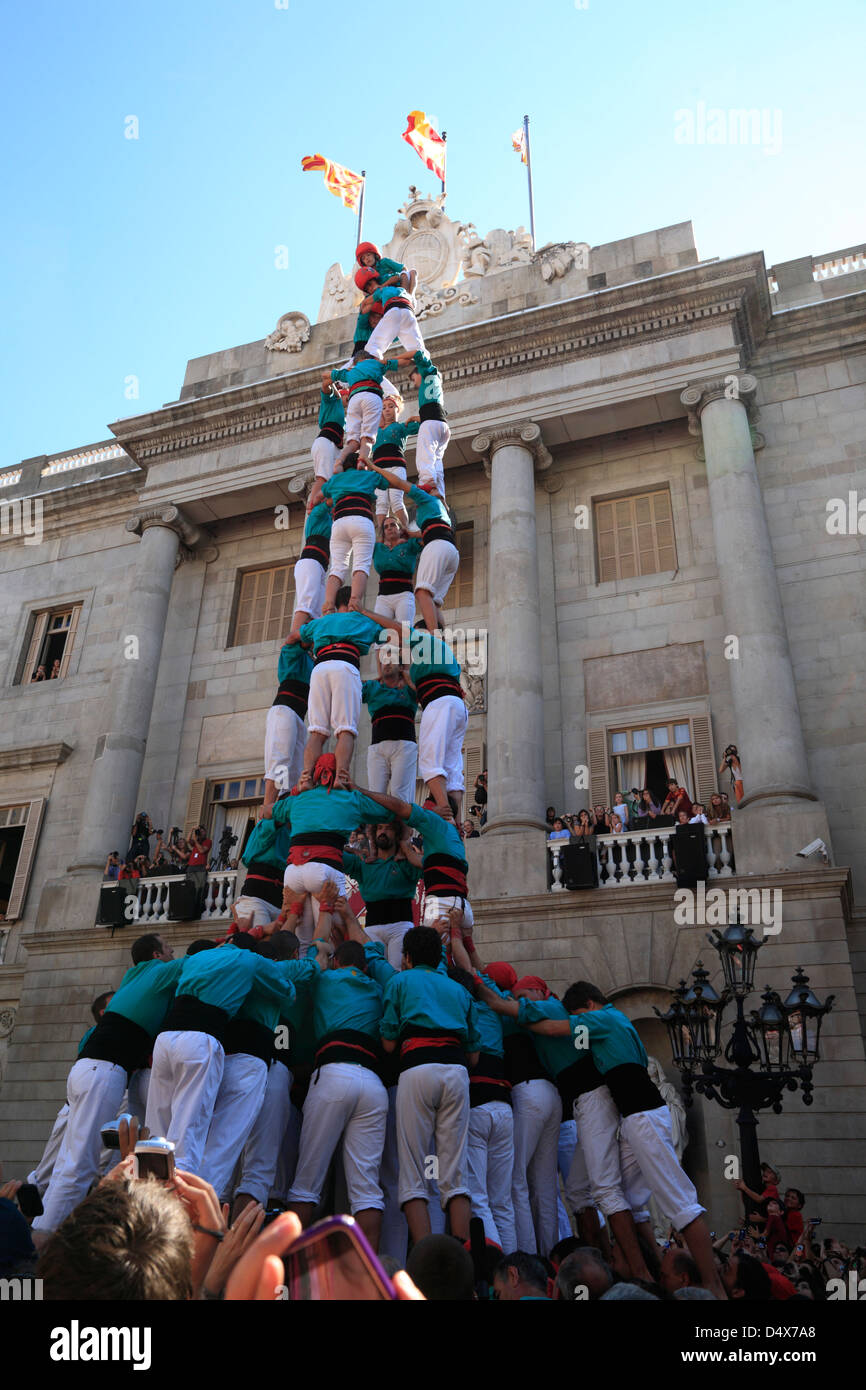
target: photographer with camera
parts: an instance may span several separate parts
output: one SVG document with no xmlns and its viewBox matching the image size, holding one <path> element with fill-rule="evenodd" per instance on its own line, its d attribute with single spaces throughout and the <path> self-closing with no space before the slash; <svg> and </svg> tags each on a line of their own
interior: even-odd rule
<svg viewBox="0 0 866 1390">
<path fill-rule="evenodd" d="M 208 858 L 212 845 L 212 840 L 208 837 L 204 828 L 198 825 L 192 832 L 187 842 L 181 837 L 179 831 L 174 844 L 169 844 L 169 851 L 185 868 L 187 880 L 195 884 L 197 916 L 201 916 L 206 901 L 208 882 Z M 170 838 L 174 839 L 177 828 L 173 827 Z"/>
<path fill-rule="evenodd" d="M 221 834 L 217 855 L 213 865 L 216 870 L 225 870 L 231 867 L 231 852 L 233 847 L 238 841 L 238 836 L 232 832 L 231 827 L 226 825 Z"/>
<path fill-rule="evenodd" d="M 150 838 L 154 832 L 149 816 L 144 812 L 140 812 L 131 828 L 131 841 L 127 856 L 127 863 L 131 864 L 139 857 L 143 855 L 150 861 Z"/>
<path fill-rule="evenodd" d="M 742 801 L 744 793 L 742 769 L 736 745 L 731 744 L 725 748 L 723 758 L 718 770 L 720 777 L 727 766 L 737 805 Z"/>
</svg>

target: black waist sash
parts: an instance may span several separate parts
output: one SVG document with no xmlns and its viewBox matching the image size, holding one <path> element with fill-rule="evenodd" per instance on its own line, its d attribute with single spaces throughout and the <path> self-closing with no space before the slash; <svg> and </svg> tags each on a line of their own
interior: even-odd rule
<svg viewBox="0 0 866 1390">
<path fill-rule="evenodd" d="M 78 1060 L 84 1059 L 103 1060 L 123 1067 L 129 1074 L 146 1065 L 153 1046 L 153 1038 L 140 1026 L 119 1013 L 106 1010 L 82 1048 Z"/>
<path fill-rule="evenodd" d="M 334 641 L 320 648 L 316 654 L 315 660 L 317 665 L 327 661 L 336 660 L 345 662 L 360 670 L 360 649 L 354 644 L 347 641 Z"/>
<path fill-rule="evenodd" d="M 263 862 L 252 861 L 249 865 L 241 896 L 249 896 L 258 898 L 267 903 L 278 908 L 282 907 L 283 879 L 282 872 Z"/>
<path fill-rule="evenodd" d="M 540 1061 L 533 1041 L 530 1035 L 523 1033 L 516 1033 L 504 1037 L 505 1073 L 513 1086 L 535 1079 L 549 1079 Z"/>
<path fill-rule="evenodd" d="M 329 423 L 322 426 L 319 432 L 318 438 L 326 438 L 341 448 L 344 441 L 344 434 L 343 427 L 338 425 Z"/>
<path fill-rule="evenodd" d="M 451 695 L 463 700 L 463 691 L 458 679 L 444 672 L 435 672 L 429 675 L 418 678 L 415 682 L 416 689 L 421 707 L 425 708 L 433 701 L 444 696 Z"/>
<path fill-rule="evenodd" d="M 337 1029 L 325 1036 L 318 1044 L 315 1055 L 314 1066 L 319 1067 L 331 1063 L 348 1063 L 362 1066 L 378 1074 L 380 1069 L 380 1058 L 377 1040 L 361 1030 L 345 1029 Z"/>
<path fill-rule="evenodd" d="M 403 572 L 382 570 L 380 574 L 380 581 L 378 591 L 380 595 L 389 595 L 412 591 L 412 578 Z"/>
<path fill-rule="evenodd" d="M 305 542 L 299 559 L 315 559 L 325 570 L 329 564 L 330 552 L 328 539 L 321 535 L 312 535 Z"/>
<path fill-rule="evenodd" d="M 432 419 L 445 421 L 448 417 L 443 405 L 438 400 L 421 405 L 419 411 L 419 417 L 421 422 Z"/>
<path fill-rule="evenodd" d="M 384 706 L 376 715 L 372 716 L 372 745 L 388 740 L 399 740 L 416 743 L 416 734 L 414 716 L 404 705 Z"/>
<path fill-rule="evenodd" d="M 194 995 L 177 995 L 165 1019 L 161 1032 L 180 1031 L 192 1031 L 206 1033 L 213 1037 L 223 1045 L 230 1014 L 216 1006 L 205 1003 Z"/>
<path fill-rule="evenodd" d="M 229 1020 L 225 1030 L 224 1047 L 226 1054 L 247 1054 L 258 1058 L 267 1065 L 273 1056 L 274 1042 L 274 1031 L 254 1020 L 236 1017 Z"/>
<path fill-rule="evenodd" d="M 387 302 L 383 307 L 384 315 L 396 308 L 407 308 L 414 311 L 412 303 L 407 299 L 394 297 Z"/>
<path fill-rule="evenodd" d="M 459 895 L 465 898 L 468 894 L 467 879 L 468 866 L 466 861 L 444 853 L 430 854 L 423 862 L 423 877 L 426 893 L 441 896 Z"/>
<path fill-rule="evenodd" d="M 272 704 L 289 707 L 303 720 L 307 712 L 309 692 L 309 684 L 294 678 L 287 678 L 279 684 L 279 688 Z"/>
<path fill-rule="evenodd" d="M 587 1056 L 573 1063 L 558 1074 L 554 1080 L 563 1100 L 564 1111 L 571 1108 L 580 1095 L 595 1089 L 604 1084 L 604 1079 L 598 1071 L 591 1057 Z M 573 1118 L 569 1112 L 568 1119 Z"/>
<path fill-rule="evenodd" d="M 333 519 L 335 521 L 346 516 L 361 516 L 373 522 L 373 505 L 371 497 L 367 493 L 361 492 L 357 493 L 348 493 L 339 497 L 334 506 Z"/>
<path fill-rule="evenodd" d="M 445 540 L 454 546 L 455 542 L 455 535 L 452 527 L 443 519 L 439 517 L 434 517 L 421 524 L 422 538 L 422 545 L 425 546 L 435 540 Z"/>
<path fill-rule="evenodd" d="M 405 448 L 393 443 L 386 442 L 373 449 L 372 460 L 380 467 L 406 467 Z"/>
<path fill-rule="evenodd" d="M 504 1059 L 493 1054 L 481 1051 L 477 1065 L 469 1070 L 469 1080 L 470 1108 L 494 1101 L 503 1101 L 511 1105 L 511 1085 L 505 1076 Z"/>
<path fill-rule="evenodd" d="M 452 1031 L 445 1029 L 439 1030 L 426 1027 L 406 1026 L 401 1032 L 399 1041 L 401 1073 L 417 1066 L 432 1063 L 442 1065 L 459 1065 L 468 1069 L 468 1061 L 462 1044 Z"/>
<path fill-rule="evenodd" d="M 412 900 L 407 898 L 384 898 L 366 902 L 366 927 L 388 925 L 399 922 L 413 922 L 412 911 Z"/>
<path fill-rule="evenodd" d="M 665 1103 L 658 1089 L 651 1080 L 645 1067 L 637 1063 L 624 1063 L 611 1069 L 603 1075 L 603 1081 L 607 1086 L 616 1105 L 623 1117 L 636 1113 L 661 1108 Z"/>
<path fill-rule="evenodd" d="M 304 862 L 318 862 L 327 864 L 342 871 L 343 850 L 346 840 L 346 833 L 335 831 L 319 830 L 321 831 L 301 832 L 290 837 L 290 864 L 297 864 Z"/>
</svg>

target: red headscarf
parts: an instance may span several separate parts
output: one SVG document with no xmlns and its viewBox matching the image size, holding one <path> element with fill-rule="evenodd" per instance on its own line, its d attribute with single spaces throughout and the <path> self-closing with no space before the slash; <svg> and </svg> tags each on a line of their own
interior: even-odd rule
<svg viewBox="0 0 866 1390">
<path fill-rule="evenodd" d="M 498 961 L 488 965 L 486 970 L 487 974 L 502 991 L 511 991 L 517 983 L 516 970 L 507 962 Z"/>
<path fill-rule="evenodd" d="M 325 753 L 320 755 L 315 764 L 313 775 L 314 784 L 332 784 L 336 773 L 336 763 L 335 754 Z"/>
<path fill-rule="evenodd" d="M 539 977 L 535 976 L 526 976 L 516 981 L 512 989 L 532 989 L 542 991 L 545 999 L 550 998 L 550 991 L 545 981 Z"/>
</svg>

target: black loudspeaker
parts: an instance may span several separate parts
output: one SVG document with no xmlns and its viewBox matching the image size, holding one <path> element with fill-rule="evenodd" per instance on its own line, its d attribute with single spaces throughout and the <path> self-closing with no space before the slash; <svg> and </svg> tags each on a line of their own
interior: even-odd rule
<svg viewBox="0 0 866 1390">
<path fill-rule="evenodd" d="M 194 920 L 199 917 L 198 891 L 195 883 L 188 881 L 172 882 L 168 885 L 169 889 L 168 915 L 170 920 L 179 920 L 183 921 Z"/>
<path fill-rule="evenodd" d="M 126 925 L 124 906 L 127 891 L 131 893 L 135 892 L 136 886 L 135 881 L 131 881 L 127 889 L 126 883 L 112 884 L 101 889 L 98 913 L 98 924 L 118 928 Z"/>
<path fill-rule="evenodd" d="M 579 842 L 565 845 L 560 854 L 560 861 L 564 886 L 569 890 L 598 887 L 596 856 L 586 840 Z"/>
<path fill-rule="evenodd" d="M 702 823 L 677 826 L 673 844 L 674 864 L 677 885 L 681 887 L 690 887 L 700 880 L 708 880 L 708 868 L 706 855 L 704 827 Z"/>
</svg>

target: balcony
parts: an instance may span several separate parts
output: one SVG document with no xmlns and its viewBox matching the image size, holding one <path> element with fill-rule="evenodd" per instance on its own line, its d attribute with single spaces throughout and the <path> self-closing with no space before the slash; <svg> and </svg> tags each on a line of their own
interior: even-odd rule
<svg viewBox="0 0 866 1390">
<path fill-rule="evenodd" d="M 127 895 L 137 897 L 138 908 L 133 910 L 132 919 L 137 925 L 156 926 L 166 924 L 173 920 L 169 915 L 169 894 L 171 885 L 186 882 L 184 874 L 135 880 L 123 880 L 120 885 L 127 890 Z M 205 922 L 226 921 L 230 916 L 236 892 L 238 870 L 210 870 L 208 876 L 205 906 L 198 920 Z"/>
<path fill-rule="evenodd" d="M 601 890 L 644 883 L 676 883 L 671 842 L 676 840 L 674 826 L 655 831 L 638 831 L 594 837 L 597 885 Z M 708 880 L 731 877 L 734 873 L 732 825 L 729 821 L 720 824 L 703 826 Z M 563 879 L 562 850 L 577 841 L 548 840 L 549 892 L 561 892 L 567 890 Z"/>
</svg>

